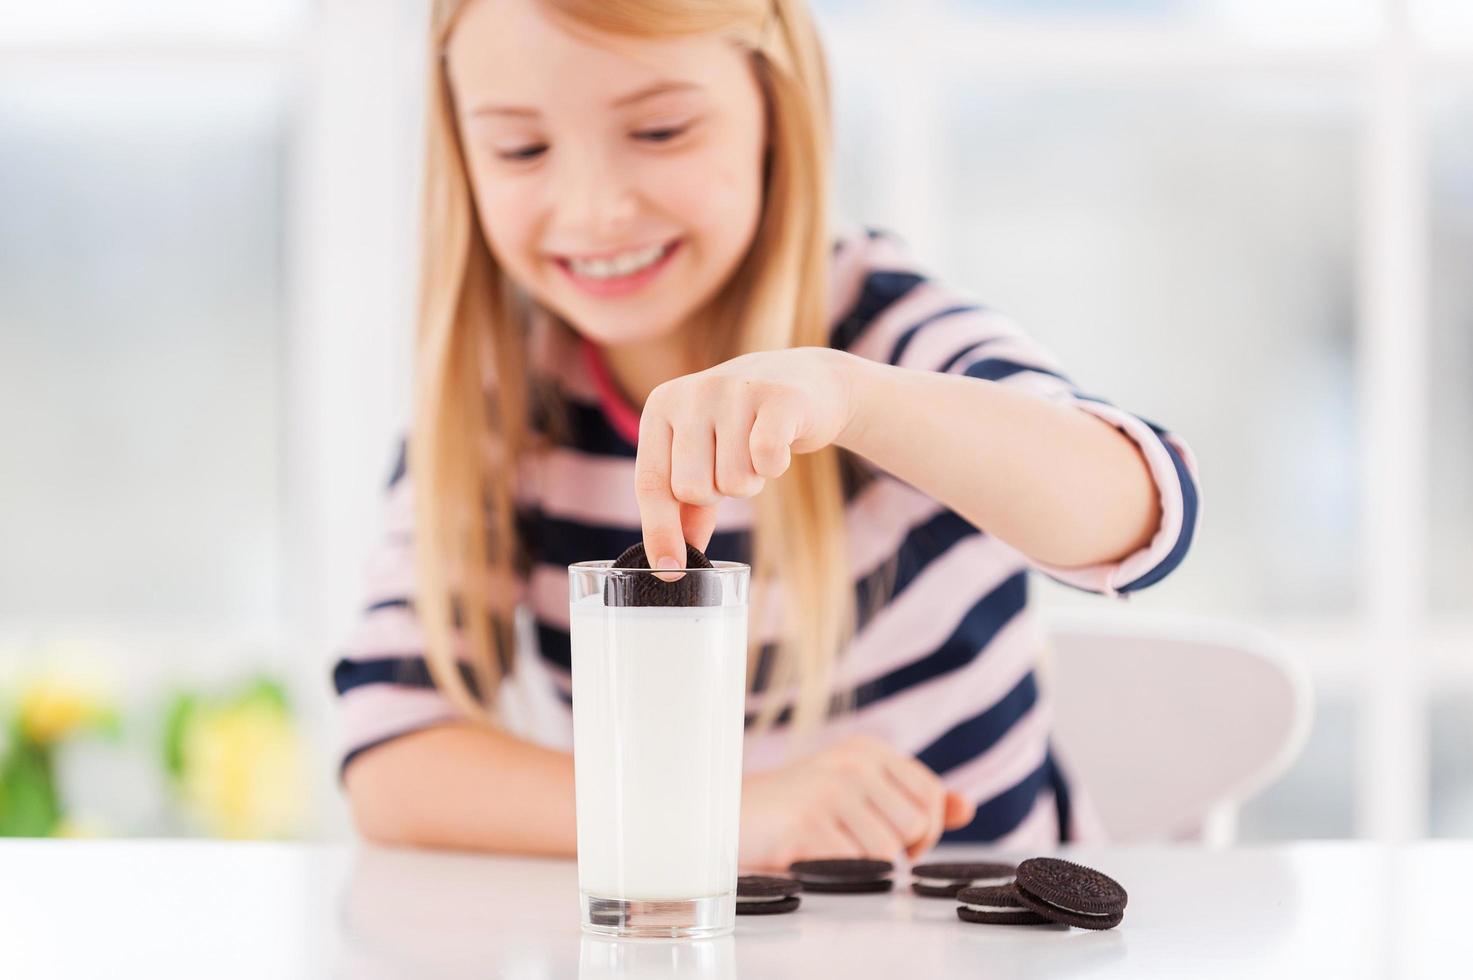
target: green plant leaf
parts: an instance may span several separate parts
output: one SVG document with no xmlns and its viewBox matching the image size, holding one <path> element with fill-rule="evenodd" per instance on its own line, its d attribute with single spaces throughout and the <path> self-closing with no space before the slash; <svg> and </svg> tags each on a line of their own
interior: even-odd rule
<svg viewBox="0 0 1473 980">
<path fill-rule="evenodd" d="M 42 837 L 51 835 L 62 820 L 62 810 L 54 780 L 51 754 L 46 747 L 26 741 L 17 741 L 0 765 L 0 837 Z"/>
<path fill-rule="evenodd" d="M 162 747 L 165 771 L 174 779 L 178 779 L 182 775 L 184 763 L 184 731 L 198 705 L 198 700 L 195 695 L 187 693 L 177 693 L 165 710 L 162 740 Z"/>
</svg>

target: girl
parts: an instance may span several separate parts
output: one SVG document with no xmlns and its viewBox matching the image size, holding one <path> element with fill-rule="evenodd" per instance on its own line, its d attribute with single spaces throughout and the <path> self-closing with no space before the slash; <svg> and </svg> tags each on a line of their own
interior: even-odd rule
<svg viewBox="0 0 1473 980">
<path fill-rule="evenodd" d="M 368 612 L 334 673 L 347 737 L 344 778 L 360 832 L 377 841 L 571 855 L 575 845 L 566 564 L 617 554 L 640 539 L 657 567 L 681 567 L 686 540 L 717 558 L 751 562 L 754 576 L 740 853 L 743 866 L 763 869 L 818 856 L 919 857 L 943 837 L 1036 849 L 1096 832 L 1049 742 L 1049 705 L 1033 671 L 1043 643 L 1027 600 L 1028 569 L 1113 597 L 1156 583 L 1183 560 L 1197 520 L 1196 466 L 1187 447 L 1160 428 L 1075 388 L 1048 354 L 1006 319 L 918 272 L 893 236 L 872 230 L 830 231 L 829 111 L 824 63 L 811 18 L 800 0 L 444 0 L 435 3 L 416 394 L 412 428 L 389 488 L 389 539 L 372 568 Z"/>
</svg>

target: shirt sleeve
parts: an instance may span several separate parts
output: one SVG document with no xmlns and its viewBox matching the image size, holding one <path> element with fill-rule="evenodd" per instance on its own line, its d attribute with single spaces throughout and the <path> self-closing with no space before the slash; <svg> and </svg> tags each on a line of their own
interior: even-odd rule
<svg viewBox="0 0 1473 980">
<path fill-rule="evenodd" d="M 405 465 L 405 450 L 403 442 L 386 491 L 382 536 L 370 558 L 366 572 L 366 599 L 364 609 L 342 648 L 332 672 L 337 701 L 342 756 L 340 772 L 364 752 L 402 736 L 460 718 L 457 708 L 435 688 L 424 654 L 427 642 L 411 599 L 414 594 L 412 518 L 412 489 Z"/>
<path fill-rule="evenodd" d="M 848 274 L 851 284 L 846 314 L 836 325 L 832 345 L 871 359 L 913 369 L 931 370 L 1003 384 L 1088 412 L 1118 429 L 1139 448 L 1156 486 L 1161 506 L 1161 522 L 1148 544 L 1117 561 L 1080 567 L 1065 567 L 1025 558 L 1031 566 L 1063 584 L 1117 598 L 1159 582 L 1182 563 L 1193 539 L 1200 511 L 1197 461 L 1185 442 L 1159 425 L 1116 406 L 1104 398 L 1080 391 L 1050 351 L 1023 332 L 1015 322 L 962 292 L 931 279 L 914 267 L 890 235 L 871 231 L 855 248 L 862 271 Z"/>
</svg>

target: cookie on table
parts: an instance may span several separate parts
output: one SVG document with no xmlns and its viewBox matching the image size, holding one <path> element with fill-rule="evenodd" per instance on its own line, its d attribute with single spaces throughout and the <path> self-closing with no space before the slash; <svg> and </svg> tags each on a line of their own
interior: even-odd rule
<svg viewBox="0 0 1473 980">
<path fill-rule="evenodd" d="M 890 861 L 868 859 L 823 859 L 793 862 L 788 871 L 801 885 L 804 892 L 841 893 L 874 893 L 890 891 L 894 885 L 890 877 L 894 866 Z"/>
<path fill-rule="evenodd" d="M 739 877 L 737 883 L 736 913 L 759 915 L 791 912 L 799 908 L 801 885 L 793 879 L 779 876 L 748 875 Z"/>
<path fill-rule="evenodd" d="M 1014 887 L 1021 902 L 1040 915 L 1053 921 L 1081 928 L 1099 930 L 1112 928 L 1121 922 L 1128 899 L 1125 889 L 1113 879 L 1096 870 L 1063 859 L 1042 857 L 1025 860 L 1018 867 Z"/>
<path fill-rule="evenodd" d="M 964 888 L 982 886 L 998 886 L 1012 883 L 1017 868 L 1011 864 L 996 862 L 947 862 L 916 865 L 911 868 L 912 890 L 915 894 L 926 897 L 953 898 Z"/>
<path fill-rule="evenodd" d="M 1012 884 L 1007 884 L 964 887 L 954 896 L 960 903 L 957 908 L 957 915 L 964 922 L 995 925 L 1050 925 L 1051 921 L 1023 904 Z"/>
</svg>

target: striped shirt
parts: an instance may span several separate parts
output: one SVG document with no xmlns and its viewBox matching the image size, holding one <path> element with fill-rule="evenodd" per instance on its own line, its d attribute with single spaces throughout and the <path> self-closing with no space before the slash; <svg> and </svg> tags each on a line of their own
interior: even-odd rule
<svg viewBox="0 0 1473 980">
<path fill-rule="evenodd" d="M 1158 582 L 1181 562 L 1192 539 L 1198 512 L 1197 467 L 1188 446 L 1159 426 L 1076 388 L 1051 354 L 1006 318 L 918 270 L 897 238 L 870 228 L 840 234 L 831 260 L 831 346 L 872 360 L 1003 384 L 1093 414 L 1120 430 L 1139 447 L 1160 495 L 1161 525 L 1146 546 L 1116 562 L 1067 569 L 1035 561 L 978 528 L 916 488 L 846 453 L 864 479 L 846 479 L 846 523 L 851 577 L 862 618 L 839 662 L 835 690 L 853 693 L 851 710 L 827 721 L 817 740 L 820 745 L 854 733 L 870 733 L 926 763 L 950 789 L 976 802 L 976 818 L 943 838 L 1029 848 L 1102 836 L 1084 795 L 1068 777 L 1051 738 L 1050 702 L 1036 672 L 1044 640 L 1029 601 L 1030 569 L 1083 590 L 1119 597 Z M 571 749 L 571 685 L 567 564 L 617 554 L 642 539 L 633 478 L 639 413 L 620 396 L 593 344 L 539 333 L 533 325 L 531 370 L 546 373 L 568 410 L 568 440 L 519 461 L 518 525 L 532 563 L 519 588 L 515 669 L 498 696 L 504 719 L 517 734 L 544 745 Z M 358 754 L 403 734 L 455 719 L 455 711 L 431 684 L 412 603 L 411 484 L 401 453 L 388 491 L 386 536 L 370 565 L 367 608 L 335 668 L 346 765 Z M 714 559 L 750 561 L 751 501 L 723 498 L 707 553 Z M 781 764 L 785 730 L 748 731 L 743 767 L 755 772 Z M 870 610 L 870 590 L 878 573 L 887 572 L 883 603 Z M 758 623 L 754 614 L 753 639 L 770 641 L 775 622 Z M 748 721 L 762 698 L 760 665 Z"/>
</svg>

